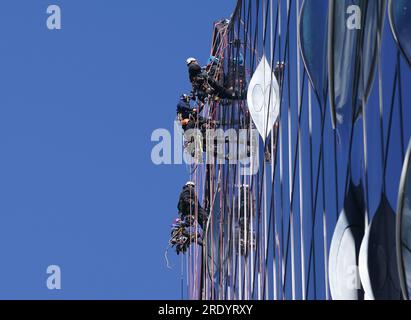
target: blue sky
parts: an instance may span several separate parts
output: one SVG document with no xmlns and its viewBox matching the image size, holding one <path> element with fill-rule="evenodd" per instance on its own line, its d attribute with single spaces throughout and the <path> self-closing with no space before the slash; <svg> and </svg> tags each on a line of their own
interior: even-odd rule
<svg viewBox="0 0 411 320">
<path fill-rule="evenodd" d="M 168 239 L 171 222 L 177 213 L 176 204 L 179 192 L 187 177 L 185 166 L 154 166 L 149 155 L 153 144 L 150 140 L 153 129 L 161 128 L 172 129 L 178 95 L 189 88 L 184 60 L 192 55 L 206 61 L 210 49 L 212 21 L 231 15 L 236 1 L 209 0 L 205 1 L 180 0 L 176 1 L 94 0 L 81 1 L 1 0 L 0 6 L 0 299 L 123 299 L 180 298 L 180 279 L 178 266 L 172 272 L 166 268 L 163 255 Z M 53 264 L 60 265 L 62 273 L 62 291 L 49 291 L 46 286 L 46 267 Z M 62 7 L 62 30 L 52 32 L 46 28 L 47 8 L 51 3 Z"/>
</svg>

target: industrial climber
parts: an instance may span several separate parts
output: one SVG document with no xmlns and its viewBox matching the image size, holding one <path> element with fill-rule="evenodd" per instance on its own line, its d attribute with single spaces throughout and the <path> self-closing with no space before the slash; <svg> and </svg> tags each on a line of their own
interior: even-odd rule
<svg viewBox="0 0 411 320">
<path fill-rule="evenodd" d="M 197 198 L 195 190 L 195 184 L 189 180 L 184 186 L 180 194 L 177 207 L 179 211 L 179 218 L 176 218 L 172 226 L 171 235 L 169 242 L 170 246 L 176 249 L 177 254 L 186 252 L 191 243 L 195 242 L 197 244 L 201 246 L 203 243 L 201 234 L 195 224 L 196 218 L 197 217 L 198 224 L 203 230 L 208 216 L 206 212 L 200 204 Z"/>
<path fill-rule="evenodd" d="M 190 181 L 184 185 L 179 197 L 177 208 L 178 208 L 181 219 L 186 221 L 190 221 L 191 226 L 195 220 L 196 215 L 199 226 L 204 230 L 204 225 L 208 219 L 208 215 L 206 211 L 200 204 L 197 197 L 195 189 L 195 184 Z"/>
<path fill-rule="evenodd" d="M 226 99 L 239 100 L 244 98 L 244 95 L 241 95 L 235 92 L 232 88 L 228 89 L 218 83 L 215 78 L 209 75 L 205 69 L 200 66 L 196 58 L 188 58 L 186 61 L 188 69 L 189 77 L 191 83 L 193 88 L 193 92 L 196 97 L 203 103 L 208 96 L 219 97 L 217 98 Z"/>
<path fill-rule="evenodd" d="M 190 129 L 194 129 L 197 125 L 198 120 L 198 127 L 202 132 L 205 131 L 206 120 L 198 114 L 200 112 L 196 108 L 192 108 L 190 104 L 191 97 L 185 94 L 180 96 L 179 101 L 177 105 L 177 114 L 178 120 L 183 128 L 184 132 Z"/>
<path fill-rule="evenodd" d="M 203 117 L 199 115 L 200 110 L 191 107 L 190 103 L 191 97 L 185 94 L 182 94 L 177 105 L 177 116 L 178 120 L 181 125 L 184 132 L 184 137 L 186 142 L 185 147 L 187 152 L 193 157 L 198 157 L 198 161 L 201 161 L 202 153 L 207 151 L 206 147 L 207 137 L 207 129 L 214 129 L 219 125 L 218 121 L 211 120 L 207 120 Z M 214 141 L 214 146 L 212 150 L 214 150 L 214 156 L 218 156 L 216 141 Z M 227 156 L 223 158 L 229 160 Z"/>
<path fill-rule="evenodd" d="M 186 149 L 192 157 L 198 156 L 200 160 L 201 155 L 205 148 L 205 141 L 207 125 L 207 121 L 198 114 L 200 110 L 191 107 L 190 103 L 191 97 L 185 94 L 181 95 L 181 96 L 177 105 L 177 116 L 178 120 L 181 125 L 184 132 L 184 136 L 186 143 Z"/>
</svg>

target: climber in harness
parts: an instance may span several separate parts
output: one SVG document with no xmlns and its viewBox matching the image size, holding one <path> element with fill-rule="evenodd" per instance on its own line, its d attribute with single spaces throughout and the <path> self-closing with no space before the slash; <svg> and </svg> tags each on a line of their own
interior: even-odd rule
<svg viewBox="0 0 411 320">
<path fill-rule="evenodd" d="M 204 230 L 204 226 L 208 218 L 208 215 L 206 211 L 200 204 L 197 197 L 195 189 L 195 184 L 190 181 L 184 185 L 179 197 L 179 199 L 177 207 L 179 211 L 180 216 L 182 220 L 186 220 L 190 225 L 194 225 L 195 219 L 196 217 L 199 226 Z"/>
<path fill-rule="evenodd" d="M 169 242 L 170 246 L 176 249 L 176 254 L 185 253 L 191 244 L 191 243 L 195 243 L 201 246 L 203 246 L 202 235 L 195 222 L 197 216 L 198 225 L 200 225 L 201 229 L 204 229 L 204 225 L 208 216 L 205 210 L 203 209 L 198 201 L 195 190 L 195 184 L 189 180 L 184 186 L 180 194 L 179 201 L 177 206 L 179 211 L 179 218 L 176 218 L 172 226 L 171 235 Z M 196 210 L 198 211 L 196 216 Z"/>
<path fill-rule="evenodd" d="M 184 132 L 185 148 L 192 157 L 197 157 L 197 160 L 200 162 L 202 158 L 202 154 L 205 149 L 205 141 L 207 125 L 207 121 L 203 117 L 199 115 L 200 110 L 196 108 L 192 108 L 190 104 L 191 97 L 185 94 L 180 97 L 177 107 L 177 116 L 178 120 L 181 125 Z"/>
<path fill-rule="evenodd" d="M 219 124 L 219 122 L 214 120 L 208 120 L 198 114 L 201 112 L 201 106 L 199 109 L 191 107 L 190 102 L 193 98 L 185 94 L 182 94 L 177 105 L 177 116 L 178 120 L 181 125 L 184 132 L 185 149 L 192 157 L 197 159 L 198 163 L 202 161 L 202 154 L 207 151 L 206 147 L 207 139 L 207 129 L 215 129 Z M 217 149 L 215 145 L 215 156 L 217 156 Z"/>
<path fill-rule="evenodd" d="M 193 58 L 188 58 L 186 61 L 188 68 L 189 78 L 193 88 L 193 93 L 203 104 L 208 96 L 211 96 L 216 98 L 234 100 L 240 100 L 245 98 L 243 94 L 236 93 L 232 88 L 228 89 L 218 83 L 218 81 L 207 72 L 206 68 L 202 68 L 198 63 L 197 59 Z"/>
<path fill-rule="evenodd" d="M 191 97 L 188 95 L 184 94 L 180 96 L 179 101 L 177 105 L 177 116 L 180 123 L 185 133 L 188 129 L 193 129 L 197 127 L 197 120 L 198 122 L 198 127 L 202 132 L 205 131 L 206 123 L 207 123 L 205 119 L 199 115 L 200 110 L 191 107 L 190 103 Z"/>
</svg>

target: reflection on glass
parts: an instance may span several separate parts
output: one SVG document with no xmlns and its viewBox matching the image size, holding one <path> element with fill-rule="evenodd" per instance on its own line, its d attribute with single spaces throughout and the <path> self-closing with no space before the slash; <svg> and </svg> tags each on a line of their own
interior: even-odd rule
<svg viewBox="0 0 411 320">
<path fill-rule="evenodd" d="M 391 25 L 393 30 L 394 36 L 398 44 L 406 59 L 411 67 L 411 4 L 411 0 L 396 0 L 390 2 L 390 15 Z"/>
<path fill-rule="evenodd" d="M 347 144 L 349 128 L 352 124 L 353 114 L 354 111 L 356 117 L 361 114 L 361 106 L 366 103 L 375 74 L 376 60 L 378 56 L 378 30 L 382 22 L 385 10 L 386 0 L 372 1 L 358 1 L 362 12 L 364 12 L 362 25 L 360 29 L 348 30 L 346 23 L 346 8 L 353 2 L 348 0 L 343 1 L 335 1 L 334 16 L 333 49 L 333 57 L 332 61 L 334 70 L 334 85 L 333 89 L 335 94 L 335 108 L 337 124 L 339 125 L 339 134 L 343 144 Z"/>
<path fill-rule="evenodd" d="M 406 181 L 404 188 L 404 195 L 402 212 L 401 229 L 401 243 L 403 263 L 404 270 L 406 283 L 408 290 L 408 295 L 411 296 L 411 171 L 409 167 L 408 170 Z"/>
<path fill-rule="evenodd" d="M 299 39 L 301 52 L 305 66 L 319 101 L 322 105 L 326 102 L 327 88 L 327 30 L 328 2 L 321 0 L 305 0 L 302 7 L 300 18 L 300 23 L 299 27 L 300 37 Z"/>
</svg>

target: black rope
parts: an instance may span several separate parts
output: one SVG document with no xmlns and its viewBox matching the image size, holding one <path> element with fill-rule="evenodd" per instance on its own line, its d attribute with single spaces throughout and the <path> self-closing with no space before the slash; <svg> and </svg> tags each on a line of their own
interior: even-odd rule
<svg viewBox="0 0 411 320">
<path fill-rule="evenodd" d="M 390 147 L 392 122 L 393 118 L 393 112 L 395 101 L 396 92 L 397 90 L 399 65 L 397 64 L 395 71 L 395 74 L 393 80 L 393 86 L 391 98 L 391 105 L 390 109 L 391 109 L 389 118 L 388 129 L 387 139 L 385 147 L 385 157 L 384 161 L 383 174 L 384 180 L 386 180 L 386 174 L 387 166 L 388 160 L 387 162 Z"/>
</svg>

